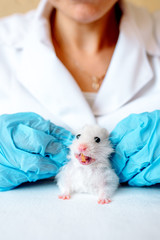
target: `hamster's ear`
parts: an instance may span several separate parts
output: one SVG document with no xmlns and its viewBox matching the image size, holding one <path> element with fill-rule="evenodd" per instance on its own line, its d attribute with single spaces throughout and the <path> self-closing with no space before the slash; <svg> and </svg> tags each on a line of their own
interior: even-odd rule
<svg viewBox="0 0 160 240">
<path fill-rule="evenodd" d="M 109 133 L 107 129 L 103 128 L 102 129 L 103 134 L 107 135 L 105 136 L 108 137 L 109 135 Z"/>
</svg>

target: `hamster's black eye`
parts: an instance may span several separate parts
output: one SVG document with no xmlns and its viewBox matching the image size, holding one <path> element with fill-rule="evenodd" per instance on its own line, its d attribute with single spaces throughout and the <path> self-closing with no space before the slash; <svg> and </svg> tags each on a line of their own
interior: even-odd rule
<svg viewBox="0 0 160 240">
<path fill-rule="evenodd" d="M 94 138 L 95 142 L 99 143 L 101 140 L 99 137 L 96 137 Z"/>
<path fill-rule="evenodd" d="M 81 135 L 82 134 L 78 134 L 77 136 L 76 134 L 76 138 L 79 139 Z"/>
</svg>

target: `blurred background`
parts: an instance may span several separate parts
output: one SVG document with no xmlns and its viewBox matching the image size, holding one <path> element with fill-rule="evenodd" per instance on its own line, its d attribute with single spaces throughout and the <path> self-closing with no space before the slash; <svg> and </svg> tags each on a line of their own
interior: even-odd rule
<svg viewBox="0 0 160 240">
<path fill-rule="evenodd" d="M 8 16 L 9 15 L 13 13 L 20 12 L 18 13 L 23 13 L 35 8 L 36 8 L 40 0 L 0 0 L 0 17 Z M 160 10 L 160 0 L 126 0 L 133 3 L 139 6 L 142 6 L 147 8 L 151 11 Z"/>
</svg>

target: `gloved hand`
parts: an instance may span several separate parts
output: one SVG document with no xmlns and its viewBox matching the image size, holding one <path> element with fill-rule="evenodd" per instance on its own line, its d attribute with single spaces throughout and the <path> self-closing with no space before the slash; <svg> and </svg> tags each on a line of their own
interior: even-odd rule
<svg viewBox="0 0 160 240">
<path fill-rule="evenodd" d="M 128 182 L 129 185 L 136 186 L 147 186 L 155 184 L 160 183 L 160 111 L 158 110 L 150 113 L 146 112 L 141 114 L 132 114 L 128 117 L 121 121 L 115 128 L 110 135 L 110 139 L 115 149 L 115 153 L 113 154 L 112 161 L 113 168 L 114 168 L 120 178 L 120 182 Z"/>
<path fill-rule="evenodd" d="M 43 118 L 38 115 L 34 113 L 18 113 L 16 114 L 4 115 L 0 116 L 0 191 L 3 191 L 11 189 L 21 184 L 21 183 L 29 181 L 30 182 L 51 177 L 56 175 L 60 167 L 64 165 L 67 161 L 68 148 L 67 147 L 71 144 L 74 137 L 70 132 L 61 127 L 55 125 L 49 121 L 44 120 Z"/>
</svg>

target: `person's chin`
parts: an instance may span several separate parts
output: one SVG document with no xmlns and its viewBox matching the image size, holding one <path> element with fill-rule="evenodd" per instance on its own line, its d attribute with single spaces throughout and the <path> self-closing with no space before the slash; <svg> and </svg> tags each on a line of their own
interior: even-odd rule
<svg viewBox="0 0 160 240">
<path fill-rule="evenodd" d="M 72 17 L 74 20 L 80 23 L 85 24 L 94 22 L 100 19 L 103 15 L 103 14 L 97 12 L 97 10 L 93 8 L 81 7 L 80 6 L 76 8 Z"/>
</svg>

